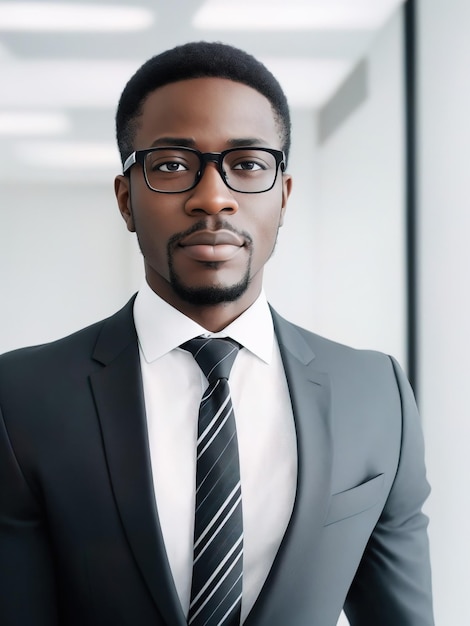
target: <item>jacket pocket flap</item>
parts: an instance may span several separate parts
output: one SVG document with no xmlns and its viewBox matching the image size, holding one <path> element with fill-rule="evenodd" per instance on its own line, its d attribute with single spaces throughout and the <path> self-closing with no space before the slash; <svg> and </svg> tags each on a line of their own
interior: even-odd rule
<svg viewBox="0 0 470 626">
<path fill-rule="evenodd" d="M 379 474 L 373 478 L 351 489 L 332 495 L 328 512 L 324 526 L 358 514 L 370 508 L 376 504 L 380 496 L 383 484 L 383 474 Z"/>
</svg>

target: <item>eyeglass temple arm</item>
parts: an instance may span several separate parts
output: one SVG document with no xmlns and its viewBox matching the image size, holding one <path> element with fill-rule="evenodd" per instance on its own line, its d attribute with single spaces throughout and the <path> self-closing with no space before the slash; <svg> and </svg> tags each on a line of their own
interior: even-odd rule
<svg viewBox="0 0 470 626">
<path fill-rule="evenodd" d="M 136 163 L 136 152 L 134 151 L 126 160 L 124 163 L 123 168 L 123 174 L 127 174 L 126 173 L 130 168 L 130 167 Z"/>
</svg>

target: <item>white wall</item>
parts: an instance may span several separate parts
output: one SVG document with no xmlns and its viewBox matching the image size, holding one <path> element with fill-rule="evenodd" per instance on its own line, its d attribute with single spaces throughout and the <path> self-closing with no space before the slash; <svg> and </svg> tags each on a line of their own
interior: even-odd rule
<svg viewBox="0 0 470 626">
<path fill-rule="evenodd" d="M 54 185 L 2 185 L 2 205 L 0 210 L 0 291 L 2 304 L 0 308 L 0 353 L 16 347 L 48 341 L 65 335 L 110 314 L 121 307 L 139 283 L 136 276 L 137 254 L 133 245 L 133 237 L 129 235 L 115 205 L 112 180 L 109 185 L 62 184 Z"/>
<path fill-rule="evenodd" d="M 469 394 L 470 370 L 468 355 L 470 348 L 470 209 L 469 205 L 470 191 L 470 83 L 469 79 L 470 57 L 470 3 L 466 0 L 426 0 L 418 3 L 419 29 L 419 80 L 420 94 L 419 116 L 420 134 L 419 151 L 420 179 L 419 228 L 420 294 L 420 371 L 419 402 L 424 420 L 427 445 L 428 468 L 433 491 L 429 502 L 430 526 L 436 617 L 437 624 L 459 626 L 469 624 L 468 599 L 470 576 L 470 533 L 468 529 L 470 514 L 470 398 Z"/>
<path fill-rule="evenodd" d="M 404 170 L 403 89 L 402 14 L 398 12 L 379 36 L 366 59 L 368 71 L 368 98 L 321 147 L 318 158 L 320 189 L 317 221 L 320 229 L 318 237 L 320 244 L 316 254 L 316 290 L 318 298 L 315 314 L 315 324 L 319 332 L 355 346 L 379 349 L 392 354 L 406 367 L 405 342 L 406 332 Z"/>
</svg>

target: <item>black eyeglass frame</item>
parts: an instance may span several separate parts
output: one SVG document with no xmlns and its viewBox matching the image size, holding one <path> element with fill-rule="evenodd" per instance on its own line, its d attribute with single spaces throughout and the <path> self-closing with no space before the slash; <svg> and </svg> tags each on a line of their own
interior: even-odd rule
<svg viewBox="0 0 470 626">
<path fill-rule="evenodd" d="M 231 148 L 221 152 L 211 152 L 203 153 L 198 150 L 184 146 L 162 146 L 142 150 L 138 150 L 131 153 L 124 163 L 123 168 L 123 175 L 130 176 L 130 169 L 134 164 L 139 163 L 142 167 L 146 184 L 149 189 L 157 193 L 171 194 L 182 193 L 195 188 L 200 181 L 204 173 L 206 166 L 209 162 L 213 162 L 217 164 L 217 169 L 226 186 L 233 191 L 238 193 L 253 194 L 264 193 L 271 190 L 274 186 L 277 179 L 279 167 L 283 173 L 286 167 L 286 159 L 284 151 L 270 148 L 251 146 Z M 178 191 L 160 190 L 153 188 L 150 184 L 147 175 L 145 164 L 145 159 L 148 154 L 161 150 L 169 150 L 173 149 L 186 151 L 194 154 L 198 156 L 200 163 L 200 168 L 195 177 L 194 183 L 188 187 Z M 223 161 L 227 154 L 244 149 L 255 150 L 271 154 L 275 159 L 276 166 L 274 179 L 270 187 L 261 191 L 242 191 L 234 188 L 227 182 L 226 175 L 222 166 Z"/>
</svg>

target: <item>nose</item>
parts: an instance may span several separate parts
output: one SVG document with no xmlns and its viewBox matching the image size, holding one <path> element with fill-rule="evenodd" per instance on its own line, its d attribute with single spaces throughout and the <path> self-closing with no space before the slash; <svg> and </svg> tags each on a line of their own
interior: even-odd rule
<svg viewBox="0 0 470 626">
<path fill-rule="evenodd" d="M 185 204 L 185 209 L 188 214 L 197 214 L 201 213 L 212 214 L 216 214 L 223 211 L 228 214 L 236 213 L 238 209 L 238 203 L 234 195 L 224 182 L 217 168 L 217 163 L 209 162 L 206 166 L 199 182 L 195 188 L 189 192 L 190 194 Z"/>
</svg>

